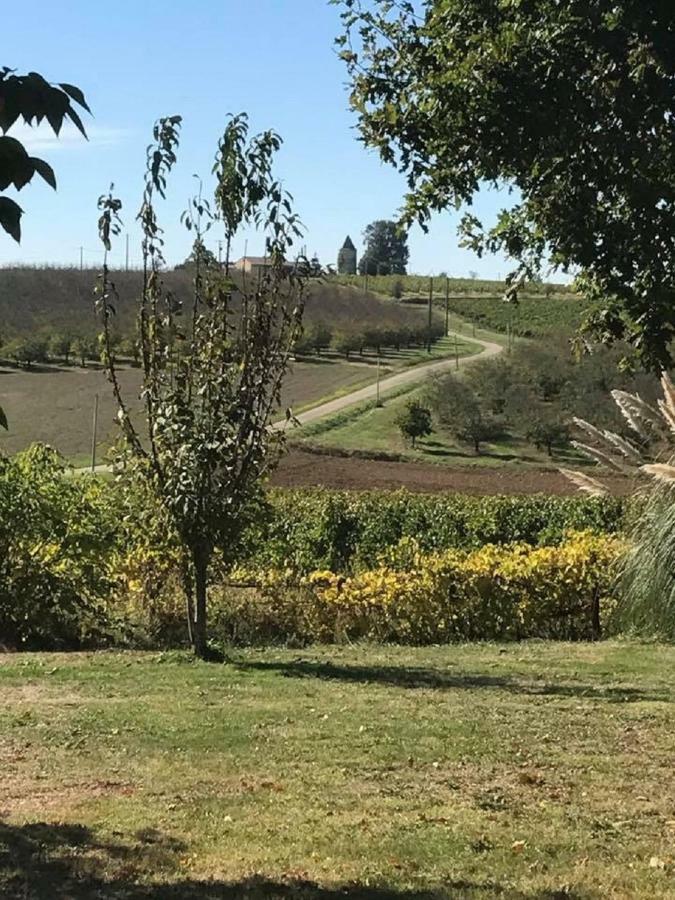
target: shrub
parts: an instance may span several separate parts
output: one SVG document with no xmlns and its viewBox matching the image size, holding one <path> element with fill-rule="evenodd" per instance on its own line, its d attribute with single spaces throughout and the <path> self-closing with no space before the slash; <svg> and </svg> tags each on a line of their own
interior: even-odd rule
<svg viewBox="0 0 675 900">
<path fill-rule="evenodd" d="M 249 533 L 246 563 L 258 569 L 287 567 L 305 573 L 318 569 L 330 569 L 337 572 L 350 572 L 374 567 L 386 550 L 398 545 L 402 538 L 414 538 L 423 552 L 438 552 L 450 549 L 475 550 L 487 544 L 525 543 L 532 545 L 559 543 L 567 530 L 588 530 L 598 533 L 613 533 L 620 530 L 624 521 L 625 502 L 619 498 L 559 497 L 545 495 L 476 497 L 453 494 L 426 495 L 404 491 L 343 492 L 320 489 L 273 490 L 268 494 L 269 510 L 265 524 Z"/>
<path fill-rule="evenodd" d="M 267 573 L 257 591 L 221 595 L 218 617 L 221 638 L 235 642 L 265 641 L 328 642 L 359 639 L 416 644 L 442 643 L 463 640 L 500 640 L 532 637 L 573 640 L 600 637 L 601 621 L 611 614 L 614 604 L 613 569 L 624 548 L 619 538 L 574 532 L 560 545 L 535 548 L 523 544 L 491 545 L 470 553 L 453 550 L 428 556 L 406 541 L 390 558 L 390 562 L 347 578 L 331 571 L 317 571 L 299 579 L 287 571 Z"/>
<path fill-rule="evenodd" d="M 0 620 L 0 644 L 10 648 L 75 647 L 100 642 L 107 622 L 101 602 L 113 585 L 111 548 L 115 546 L 119 524 L 109 487 L 104 482 L 66 477 L 64 462 L 56 452 L 45 446 L 37 445 L 10 459 L 0 458 Z"/>
</svg>

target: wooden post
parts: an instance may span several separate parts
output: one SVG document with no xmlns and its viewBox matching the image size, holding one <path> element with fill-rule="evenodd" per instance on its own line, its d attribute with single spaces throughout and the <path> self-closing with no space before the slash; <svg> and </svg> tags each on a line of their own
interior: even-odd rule
<svg viewBox="0 0 675 900">
<path fill-rule="evenodd" d="M 427 348 L 427 352 L 431 354 L 431 341 L 432 319 L 433 288 L 433 277 L 430 277 L 429 284 L 428 316 Z"/>
<path fill-rule="evenodd" d="M 94 475 L 96 464 L 96 450 L 97 430 L 98 416 L 99 396 L 97 392 L 95 396 L 93 419 L 92 436 L 91 455 L 91 471 Z"/>
<path fill-rule="evenodd" d="M 380 357 L 378 353 L 377 362 L 376 389 L 376 406 L 379 407 L 380 405 Z"/>
<path fill-rule="evenodd" d="M 459 367 L 459 361 L 458 342 L 458 338 L 456 334 L 455 337 L 455 356 L 456 368 L 458 371 Z"/>
</svg>

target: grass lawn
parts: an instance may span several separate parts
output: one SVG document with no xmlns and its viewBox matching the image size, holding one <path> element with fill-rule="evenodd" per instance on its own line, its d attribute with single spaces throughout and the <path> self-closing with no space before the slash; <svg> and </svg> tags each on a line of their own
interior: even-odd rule
<svg viewBox="0 0 675 900">
<path fill-rule="evenodd" d="M 353 451 L 396 453 L 412 461 L 464 467 L 477 466 L 481 468 L 511 466 L 535 468 L 555 468 L 560 465 L 587 466 L 589 461 L 579 453 L 571 448 L 556 450 L 553 457 L 549 457 L 544 449 L 540 451 L 520 437 L 507 437 L 500 441 L 484 442 L 478 455 L 469 446 L 458 441 L 444 429 L 437 427 L 431 436 L 419 440 L 414 450 L 403 437 L 396 424 L 396 417 L 411 398 L 424 399 L 424 388 L 410 386 L 404 390 L 384 398 L 383 407 L 377 408 L 370 402 L 344 410 L 332 416 L 306 426 L 293 435 L 293 442 L 302 447 L 302 442 Z"/>
<path fill-rule="evenodd" d="M 675 784 L 673 779 L 675 647 L 621 643 L 573 645 L 536 642 L 507 646 L 479 645 L 413 649 L 362 647 L 235 652 L 229 664 L 201 664 L 180 653 L 29 654 L 0 656 L 0 814 L 0 896 L 7 899 L 169 898 L 286 898 L 296 900 L 433 900 L 666 898 L 675 896 Z"/>
</svg>

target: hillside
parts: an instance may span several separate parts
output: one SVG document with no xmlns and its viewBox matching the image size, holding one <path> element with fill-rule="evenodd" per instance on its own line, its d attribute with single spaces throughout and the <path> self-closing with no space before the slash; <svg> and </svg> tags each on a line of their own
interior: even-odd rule
<svg viewBox="0 0 675 900">
<path fill-rule="evenodd" d="M 556 296 L 534 295 L 520 296 L 518 303 L 509 303 L 504 301 L 501 296 L 451 296 L 449 300 L 449 308 L 451 312 L 480 326 L 504 333 L 510 330 L 512 334 L 523 337 L 544 338 L 551 335 L 568 334 L 578 329 L 589 310 L 589 303 L 570 293 Z"/>
<path fill-rule="evenodd" d="M 0 342 L 14 337 L 58 330 L 80 334 L 95 334 L 97 327 L 93 305 L 93 293 L 98 273 L 96 269 L 52 268 L 18 268 L 0 268 Z M 419 324 L 420 312 L 354 288 L 314 282 L 309 288 L 305 320 L 309 326 L 321 322 L 337 328 L 344 328 L 355 323 L 362 327 L 369 324 L 388 325 Z M 121 333 L 130 333 L 134 329 L 135 299 L 141 289 L 141 271 L 119 271 L 112 274 L 120 299 L 117 305 L 116 328 Z M 189 297 L 191 287 L 191 274 L 189 270 L 180 269 L 164 272 L 164 284 L 178 297 Z"/>
</svg>

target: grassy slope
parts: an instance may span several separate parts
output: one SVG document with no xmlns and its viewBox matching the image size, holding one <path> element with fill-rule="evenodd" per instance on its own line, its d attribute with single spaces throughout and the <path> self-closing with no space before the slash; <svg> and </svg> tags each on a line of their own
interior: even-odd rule
<svg viewBox="0 0 675 900">
<path fill-rule="evenodd" d="M 521 438 L 506 438 L 499 442 L 484 443 L 480 456 L 475 455 L 470 447 L 457 441 L 445 431 L 437 430 L 428 438 L 420 440 L 414 451 L 398 432 L 395 420 L 403 406 L 413 397 L 423 397 L 424 387 L 396 393 L 386 400 L 382 408 L 376 409 L 372 403 L 364 404 L 303 428 L 293 439 L 300 446 L 304 443 L 343 450 L 372 453 L 384 452 L 397 454 L 412 461 L 448 465 L 500 467 L 506 465 L 522 467 L 548 468 L 572 462 L 576 466 L 586 464 L 586 460 L 573 450 L 557 451 L 553 460 L 543 451 L 539 451 Z M 506 335 L 479 328 L 453 315 L 450 320 L 450 327 L 466 335 L 466 340 L 470 345 L 472 337 L 483 338 L 507 346 Z"/>
<path fill-rule="evenodd" d="M 99 393 L 98 455 L 106 451 L 115 432 L 114 420 L 115 409 L 110 387 L 103 373 L 95 367 L 83 368 L 50 366 L 28 372 L 16 369 L 0 368 L 0 396 L 9 421 L 9 432 L 0 432 L 0 449 L 13 453 L 36 441 L 43 441 L 53 445 L 68 457 L 83 465 L 88 461 L 91 447 L 92 421 L 95 394 Z M 295 363 L 286 379 L 282 393 L 282 407 L 291 406 L 297 412 L 376 381 L 377 368 L 375 354 L 369 353 L 362 359 L 357 356 L 349 362 L 334 356 L 313 357 Z M 384 352 L 381 375 L 454 354 L 454 342 L 441 340 L 430 356 L 420 349 Z M 140 384 L 140 370 L 126 366 L 121 371 L 121 381 L 129 397 L 137 398 Z M 480 348 L 469 341 L 459 343 L 460 357 L 476 351 Z"/>
<path fill-rule="evenodd" d="M 114 409 L 109 386 L 97 368 L 47 366 L 27 372 L 13 368 L 0 368 L 0 396 L 10 422 L 9 433 L 0 433 L 0 449 L 12 453 L 37 440 L 48 442 L 81 465 L 90 458 L 94 396 L 99 393 L 99 456 L 105 452 L 114 433 Z M 97 278 L 94 270 L 0 268 L 0 339 L 14 334 L 54 330 L 95 332 L 91 289 Z M 297 412 L 376 381 L 375 355 L 370 351 L 364 358 L 356 356 L 348 362 L 332 354 L 299 361 L 285 381 L 281 407 L 292 406 Z M 338 330 L 356 321 L 365 327 L 370 323 L 426 321 L 424 310 L 403 307 L 398 303 L 338 285 L 314 283 L 310 287 L 306 312 L 307 325 L 321 321 Z M 140 272 L 116 272 L 115 279 L 120 295 L 115 323 L 121 332 L 131 330 L 133 321 L 133 299 L 140 286 Z M 420 348 L 397 352 L 385 349 L 382 374 L 427 361 L 428 357 Z M 164 273 L 164 282 L 180 296 L 186 296 L 190 289 L 191 274 L 181 270 Z M 121 377 L 132 401 L 137 396 L 140 379 L 138 370 L 125 368 Z M 434 348 L 431 359 L 455 352 L 453 345 Z M 460 347 L 461 356 L 478 348 L 468 344 Z"/>
<path fill-rule="evenodd" d="M 0 268 L 0 340 L 16 335 L 63 330 L 67 332 L 95 334 L 99 331 L 94 312 L 93 290 L 97 282 L 98 269 L 87 270 L 48 268 Z M 312 282 L 307 292 L 305 316 L 307 324 L 322 322 L 338 328 L 357 322 L 361 325 L 391 323 L 418 322 L 424 312 L 360 290 L 332 283 Z M 114 271 L 113 276 L 119 296 L 113 326 L 121 333 L 132 333 L 135 327 L 136 301 L 141 289 L 142 277 L 139 271 Z M 191 295 L 193 274 L 186 270 L 170 270 L 162 274 L 164 286 L 189 305 Z"/>
<path fill-rule="evenodd" d="M 167 898 L 245 898 L 441 900 L 664 898 L 673 896 L 675 799 L 672 765 L 675 648 L 626 644 L 566 645 L 535 643 L 499 647 L 482 645 L 419 649 L 362 647 L 238 653 L 232 665 L 195 664 L 179 654 L 20 655 L 0 657 L 0 747 L 3 781 L 0 833 L 0 894 L 4 899 Z"/>
</svg>

